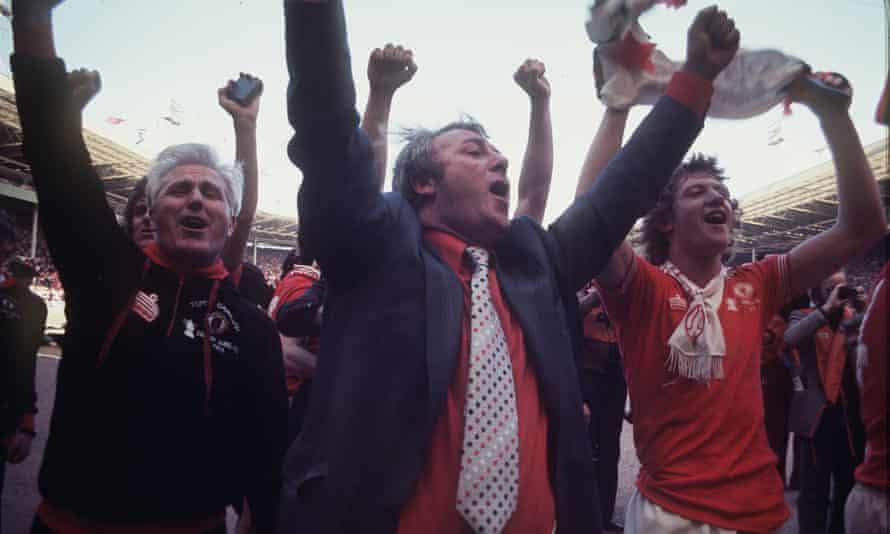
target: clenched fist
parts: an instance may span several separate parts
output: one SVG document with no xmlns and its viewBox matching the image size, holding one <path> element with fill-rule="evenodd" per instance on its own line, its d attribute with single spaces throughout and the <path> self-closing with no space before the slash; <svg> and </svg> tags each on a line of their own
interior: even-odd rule
<svg viewBox="0 0 890 534">
<path fill-rule="evenodd" d="M 714 80 L 717 76 L 732 60 L 739 48 L 740 35 L 733 20 L 715 6 L 711 6 L 702 10 L 698 13 L 688 31 L 687 40 L 687 55 L 684 70 L 709 80 Z"/>
<path fill-rule="evenodd" d="M 549 98 L 551 91 L 549 82 L 545 76 L 546 69 L 544 63 L 536 59 L 527 59 L 517 70 L 514 75 L 514 80 L 532 99 L 543 98 Z"/>
<path fill-rule="evenodd" d="M 393 93 L 400 87 L 412 79 L 417 70 L 417 66 L 414 62 L 412 50 L 404 48 L 400 45 L 386 44 L 383 49 L 378 48 L 372 51 L 368 64 L 368 74 L 371 90 L 383 91 Z"/>
<path fill-rule="evenodd" d="M 72 100 L 77 109 L 82 110 L 89 102 L 101 89 L 101 78 L 98 71 L 84 69 L 80 68 L 73 71 L 68 75 L 68 83 L 71 89 L 72 96 Z"/>
</svg>

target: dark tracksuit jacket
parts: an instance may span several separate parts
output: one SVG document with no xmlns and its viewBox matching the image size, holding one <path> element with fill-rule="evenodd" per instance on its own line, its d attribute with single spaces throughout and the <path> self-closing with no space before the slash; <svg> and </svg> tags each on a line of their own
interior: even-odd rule
<svg viewBox="0 0 890 534">
<path fill-rule="evenodd" d="M 72 105 L 63 61 L 14 55 L 12 62 L 26 157 L 31 165 L 41 209 L 40 216 L 50 251 L 66 293 L 67 329 L 58 373 L 56 401 L 39 481 L 40 492 L 48 503 L 90 520 L 111 523 L 144 523 L 208 518 L 221 513 L 226 505 L 246 494 L 257 528 L 272 529 L 280 486 L 279 472 L 285 443 L 287 405 L 280 344 L 273 325 L 262 310 L 239 295 L 221 267 L 185 276 L 168 268 L 156 249 L 139 250 L 118 226 L 83 142 L 79 112 Z"/>
<path fill-rule="evenodd" d="M 33 432 L 33 415 L 36 411 L 35 376 L 36 354 L 41 342 L 48 310 L 42 299 L 27 289 L 16 284 L 14 278 L 8 277 L 0 285 L 0 451 L 2 451 L 2 440 L 18 430 Z"/>
</svg>

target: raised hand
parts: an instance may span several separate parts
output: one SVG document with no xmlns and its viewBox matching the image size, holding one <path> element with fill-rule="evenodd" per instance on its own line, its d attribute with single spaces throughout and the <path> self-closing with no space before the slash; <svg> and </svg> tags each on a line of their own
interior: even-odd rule
<svg viewBox="0 0 890 534">
<path fill-rule="evenodd" d="M 82 110 L 101 89 L 102 84 L 100 75 L 97 71 L 80 68 L 73 71 L 68 75 L 68 82 L 71 89 L 72 100 L 77 109 Z"/>
<path fill-rule="evenodd" d="M 852 97 L 852 88 L 847 79 L 842 75 L 837 73 L 818 72 L 802 74 L 791 83 L 787 93 L 793 102 L 798 102 L 810 108 L 816 115 L 821 117 L 831 113 L 846 113 L 850 106 Z"/>
<path fill-rule="evenodd" d="M 527 59 L 517 70 L 514 74 L 514 80 L 532 99 L 543 98 L 549 98 L 551 91 L 550 84 L 545 75 L 546 69 L 544 63 L 536 59 Z"/>
<path fill-rule="evenodd" d="M 369 59 L 367 71 L 371 90 L 392 93 L 412 79 L 417 70 L 417 66 L 413 59 L 413 51 L 400 45 L 386 44 L 383 49 L 378 48 L 373 50 Z"/>
<path fill-rule="evenodd" d="M 232 116 L 235 126 L 246 126 L 255 127 L 259 110 L 260 101 L 263 89 L 262 84 L 260 86 L 260 92 L 247 106 L 243 106 L 237 102 L 228 97 L 227 92 L 229 87 L 236 83 L 234 80 L 229 80 L 227 85 L 218 89 L 218 95 L 219 105 Z M 246 77 L 255 78 L 249 74 L 240 73 Z"/>
<path fill-rule="evenodd" d="M 733 20 L 715 6 L 711 6 L 702 10 L 698 13 L 688 31 L 687 38 L 687 55 L 684 70 L 709 80 L 714 80 L 717 76 L 732 60 L 739 48 L 740 36 Z"/>
</svg>

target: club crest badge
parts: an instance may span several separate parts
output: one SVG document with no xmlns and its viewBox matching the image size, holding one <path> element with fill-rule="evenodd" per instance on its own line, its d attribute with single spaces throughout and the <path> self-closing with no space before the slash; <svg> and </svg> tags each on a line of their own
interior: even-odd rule
<svg viewBox="0 0 890 534">
<path fill-rule="evenodd" d="M 208 314 L 207 319 L 208 329 L 211 335 L 216 336 L 220 336 L 226 332 L 229 328 L 229 322 L 225 314 L 218 310 Z"/>
<path fill-rule="evenodd" d="M 150 323 L 156 320 L 160 314 L 157 294 L 147 294 L 139 290 L 134 300 L 132 311 L 146 321 Z"/>
<path fill-rule="evenodd" d="M 749 283 L 745 282 L 740 282 L 735 284 L 733 289 L 734 293 L 737 297 L 743 301 L 750 301 L 754 294 L 754 290 L 753 286 Z"/>
</svg>

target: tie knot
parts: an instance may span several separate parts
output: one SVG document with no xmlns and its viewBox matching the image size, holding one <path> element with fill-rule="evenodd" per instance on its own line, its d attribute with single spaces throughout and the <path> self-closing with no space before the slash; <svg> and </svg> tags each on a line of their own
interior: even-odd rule
<svg viewBox="0 0 890 534">
<path fill-rule="evenodd" d="M 466 253 L 472 262 L 476 271 L 487 268 L 488 267 L 489 253 L 484 249 L 480 247 L 471 246 L 466 248 Z"/>
</svg>

